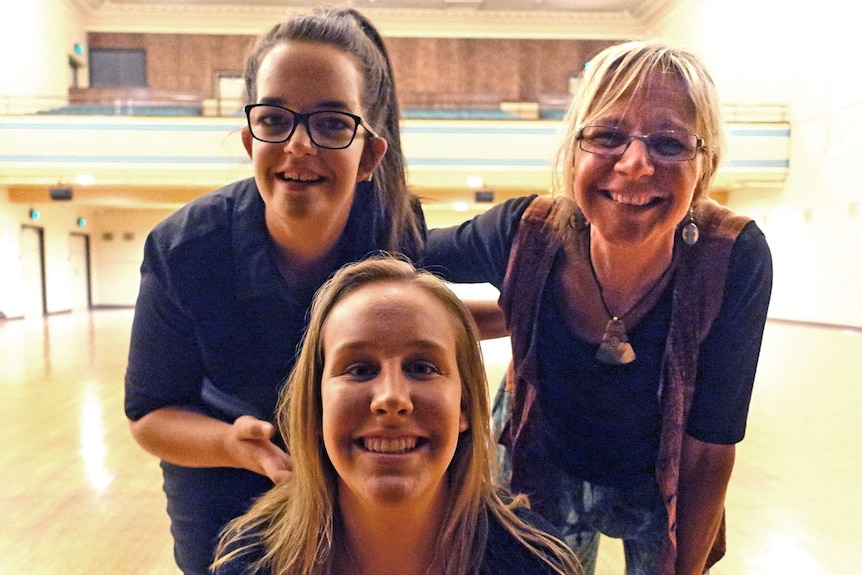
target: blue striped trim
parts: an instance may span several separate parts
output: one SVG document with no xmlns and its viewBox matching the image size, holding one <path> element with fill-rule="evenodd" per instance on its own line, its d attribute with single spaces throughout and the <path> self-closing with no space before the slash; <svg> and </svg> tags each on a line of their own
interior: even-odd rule
<svg viewBox="0 0 862 575">
<path fill-rule="evenodd" d="M 406 157 L 407 165 L 424 166 L 474 166 L 478 165 L 497 166 L 528 167 L 547 167 L 551 165 L 548 160 L 538 159 L 519 159 L 497 158 L 436 158 L 424 157 L 416 158 Z"/>
<path fill-rule="evenodd" d="M 28 156 L 0 155 L 0 163 L 58 163 L 63 164 L 86 163 L 111 164 L 199 164 L 218 165 L 223 164 L 238 165 L 248 165 L 251 161 L 246 157 L 174 156 L 72 156 L 68 155 L 40 156 Z M 550 161 L 541 159 L 473 158 L 435 158 L 425 157 L 413 158 L 407 157 L 407 164 L 413 166 L 475 166 L 537 168 L 546 168 L 550 166 Z M 789 160 L 729 160 L 722 167 L 730 168 L 760 168 L 789 169 Z"/>
<path fill-rule="evenodd" d="M 481 126 L 448 126 L 444 127 L 426 126 L 418 126 L 402 125 L 401 130 L 402 134 L 502 134 L 521 135 L 525 134 L 544 135 L 550 134 L 554 135 L 558 132 L 558 128 L 554 127 L 525 127 L 509 126 L 503 127 Z"/>
<path fill-rule="evenodd" d="M 774 128 L 776 129 L 754 128 L 728 128 L 727 130 L 728 134 L 733 136 L 756 137 L 776 137 L 789 138 L 791 134 L 790 128 L 782 129 Z"/>
<path fill-rule="evenodd" d="M 720 167 L 735 168 L 778 168 L 785 169 L 789 168 L 789 160 L 731 160 L 726 162 Z"/>
<path fill-rule="evenodd" d="M 25 130 L 29 131 L 38 130 L 83 131 L 152 131 L 175 132 L 222 132 L 229 133 L 238 131 L 245 125 L 233 126 L 206 124 L 191 124 L 183 125 L 166 123 L 160 124 L 137 123 L 128 125 L 116 124 L 82 124 L 58 123 L 54 124 L 44 123 L 0 123 L 0 130 Z"/>
<path fill-rule="evenodd" d="M 94 123 L 90 124 L 0 122 L 0 130 L 32 130 L 89 131 L 149 131 L 172 132 L 232 132 L 240 130 L 244 125 L 231 126 L 195 123 L 191 124 L 162 123 L 158 124 L 141 123 L 127 124 Z M 542 135 L 556 135 L 559 131 L 560 126 L 558 122 L 554 122 L 546 127 L 497 126 L 419 126 L 402 124 L 401 133 L 414 134 L 501 134 L 521 135 L 525 134 Z M 751 137 L 790 137 L 791 132 L 790 128 L 747 128 L 731 127 L 727 129 L 728 135 Z"/>
<path fill-rule="evenodd" d="M 249 164 L 250 160 L 246 157 L 180 156 L 77 156 L 71 155 L 31 156 L 0 155 L 0 162 L 19 163 L 114 163 L 137 164 L 193 164 L 197 163 L 212 164 Z"/>
</svg>

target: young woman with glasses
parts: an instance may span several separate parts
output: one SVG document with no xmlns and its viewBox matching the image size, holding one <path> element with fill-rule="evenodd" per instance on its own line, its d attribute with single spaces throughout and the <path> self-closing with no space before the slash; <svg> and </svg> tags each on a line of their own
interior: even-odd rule
<svg viewBox="0 0 862 575">
<path fill-rule="evenodd" d="M 561 530 L 589 574 L 593 574 L 600 533 L 623 539 L 628 575 L 699 575 L 723 553 L 723 505 L 737 444 L 743 437 L 772 283 L 771 257 L 766 241 L 755 223 L 707 200 L 707 191 L 724 152 L 717 95 L 710 75 L 694 55 L 655 43 L 635 42 L 610 47 L 592 59 L 566 117 L 566 135 L 557 157 L 557 195 L 510 200 L 458 227 L 429 231 L 425 263 L 455 282 L 490 282 L 501 289 L 500 304 L 513 345 L 513 369 L 495 404 L 495 422 L 508 449 L 512 490 L 530 494 L 534 507 Z"/>
<path fill-rule="evenodd" d="M 157 226 L 147 238 L 127 369 L 125 407 L 134 439 L 161 460 L 177 563 L 185 575 L 205 575 L 213 559 L 218 534 L 227 522 L 243 513 L 256 497 L 291 474 L 292 462 L 274 433 L 273 420 L 279 390 L 294 361 L 314 292 L 339 267 L 381 249 L 416 257 L 424 238 L 424 224 L 415 199 L 408 193 L 398 125 L 399 111 L 390 61 L 379 33 L 365 17 L 351 9 L 321 10 L 280 23 L 258 39 L 247 58 L 245 77 L 249 106 L 242 141 L 252 163 L 254 177 L 234 183 L 190 203 Z"/>
</svg>

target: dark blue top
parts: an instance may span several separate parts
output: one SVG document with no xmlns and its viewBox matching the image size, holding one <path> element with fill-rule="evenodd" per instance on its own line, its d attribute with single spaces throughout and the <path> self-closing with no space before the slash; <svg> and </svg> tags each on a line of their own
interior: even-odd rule
<svg viewBox="0 0 862 575">
<path fill-rule="evenodd" d="M 548 564 L 531 552 L 497 521 L 493 516 L 489 516 L 488 539 L 482 564 L 478 575 L 550 575 L 554 572 Z M 215 571 L 213 575 L 270 575 L 271 571 L 267 569 L 252 570 L 249 565 L 261 557 L 261 548 L 252 548 L 249 552 L 227 563 Z M 541 530 L 560 538 L 556 529 L 535 512 L 525 508 L 520 508 L 515 512 L 523 521 Z"/>
<path fill-rule="evenodd" d="M 537 395 L 548 424 L 548 455 L 574 477 L 602 485 L 625 486 L 653 481 L 660 437 L 661 413 L 657 395 L 663 353 L 669 330 L 672 288 L 668 287 L 652 310 L 633 328 L 628 329 L 628 336 L 638 358 L 628 365 L 606 365 L 594 359 L 598 345 L 580 339 L 567 328 L 553 295 L 553 283 L 549 283 L 542 295 L 538 327 L 539 376 Z M 772 280 L 771 256 L 764 235 L 753 221 L 742 230 L 732 249 L 721 310 L 700 350 L 696 385 L 686 432 L 697 440 L 717 444 L 733 444 L 743 439 Z M 523 212 L 535 196 L 507 201 L 457 227 L 430 230 L 424 264 L 453 282 L 487 282 L 501 288 L 512 243 Z"/>
<path fill-rule="evenodd" d="M 183 406 L 230 422 L 243 413 L 271 422 L 280 387 L 291 369 L 307 320 L 308 309 L 319 282 L 299 282 L 300 288 L 290 289 L 276 267 L 274 249 L 264 223 L 264 205 L 253 179 L 244 179 L 193 201 L 153 228 L 146 242 L 126 376 L 125 407 L 128 417 L 135 421 L 149 412 L 167 406 Z M 358 187 L 347 225 L 338 243 L 337 267 L 380 250 L 385 231 L 377 222 L 374 197 L 370 184 L 361 183 Z"/>
<path fill-rule="evenodd" d="M 277 269 L 275 251 L 265 225 L 264 205 L 253 178 L 231 184 L 191 202 L 155 227 L 146 241 L 125 381 L 125 408 L 127 416 L 134 421 L 157 409 L 170 406 L 184 407 L 230 423 L 244 413 L 272 422 L 279 392 L 292 367 L 307 321 L 312 297 L 323 278 L 291 278 L 291 288 Z M 161 462 L 176 561 L 185 573 L 206 573 L 213 556 L 216 538 L 226 522 L 245 511 L 249 503 L 272 485 L 268 478 L 240 468 L 189 468 Z M 332 272 L 341 266 L 383 249 L 389 229 L 380 222 L 372 184 L 359 183 L 344 232 L 337 242 Z"/>
</svg>

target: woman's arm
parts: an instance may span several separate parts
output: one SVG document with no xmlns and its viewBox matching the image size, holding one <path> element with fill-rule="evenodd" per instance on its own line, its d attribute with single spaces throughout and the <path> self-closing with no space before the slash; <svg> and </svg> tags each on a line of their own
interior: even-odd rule
<svg viewBox="0 0 862 575">
<path fill-rule="evenodd" d="M 725 497 L 735 458 L 735 444 L 725 445 L 704 443 L 686 434 L 683 439 L 677 509 L 677 542 L 676 575 L 701 575 L 709 552 L 715 539 L 723 514 Z"/>
<path fill-rule="evenodd" d="M 243 468 L 268 477 L 275 483 L 290 477 L 291 471 L 290 457 L 271 441 L 275 431 L 273 424 L 248 416 L 241 416 L 232 424 L 182 408 L 167 407 L 153 411 L 130 423 L 132 435 L 145 450 L 167 462 L 188 467 L 224 467 Z"/>
<path fill-rule="evenodd" d="M 476 323 L 479 330 L 480 338 L 484 340 L 509 336 L 505 323 L 505 319 L 502 311 L 495 300 L 488 300 L 472 299 L 463 301 L 465 305 L 471 313 Z"/>
</svg>

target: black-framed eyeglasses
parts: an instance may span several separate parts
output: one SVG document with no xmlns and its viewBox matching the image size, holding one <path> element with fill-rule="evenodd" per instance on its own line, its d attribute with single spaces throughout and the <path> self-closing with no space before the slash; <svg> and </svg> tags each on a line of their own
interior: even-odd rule
<svg viewBox="0 0 862 575">
<path fill-rule="evenodd" d="M 586 126 L 577 131 L 575 139 L 579 142 L 580 149 L 589 153 L 607 156 L 619 157 L 624 154 L 632 141 L 637 140 L 643 141 L 651 158 L 660 161 L 685 161 L 694 159 L 697 155 L 698 151 L 706 149 L 704 140 L 696 134 L 683 131 L 658 131 L 640 135 L 633 135 L 616 128 L 601 126 Z"/>
<path fill-rule="evenodd" d="M 297 112 L 281 106 L 266 104 L 251 104 L 244 107 L 250 132 L 255 139 L 269 143 L 282 143 L 288 141 L 294 133 L 298 125 L 304 125 L 313 144 L 321 148 L 337 150 L 349 147 L 352 143 L 360 125 L 373 137 L 379 137 L 359 116 L 347 112 L 322 110 L 306 113 Z"/>
</svg>

